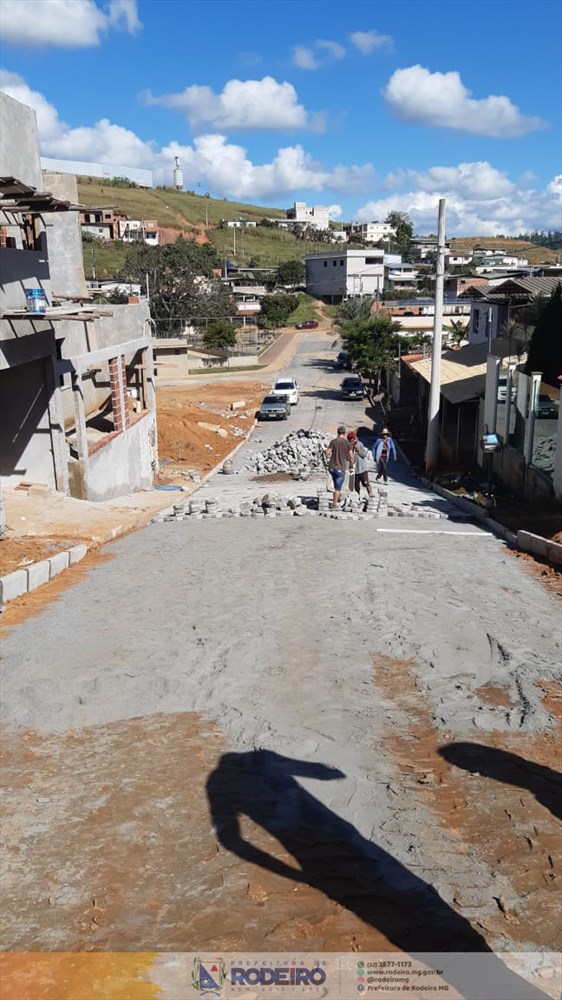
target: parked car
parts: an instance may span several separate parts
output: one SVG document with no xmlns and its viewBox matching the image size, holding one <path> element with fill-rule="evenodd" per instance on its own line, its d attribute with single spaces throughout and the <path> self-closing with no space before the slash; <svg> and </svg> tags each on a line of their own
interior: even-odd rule
<svg viewBox="0 0 562 1000">
<path fill-rule="evenodd" d="M 341 384 L 341 398 L 346 399 L 363 399 L 365 396 L 365 389 L 361 379 L 357 376 L 351 376 L 344 379 Z"/>
<path fill-rule="evenodd" d="M 296 324 L 296 329 L 316 329 L 319 325 L 318 321 L 312 320 L 307 320 L 300 323 Z"/>
<path fill-rule="evenodd" d="M 349 369 L 350 365 L 350 356 L 348 352 L 344 351 L 340 351 L 336 358 L 336 366 L 341 369 Z"/>
<path fill-rule="evenodd" d="M 539 394 L 537 410 L 537 416 L 541 419 L 557 419 L 558 415 L 558 407 L 555 401 L 545 394 Z"/>
<path fill-rule="evenodd" d="M 507 396 L 507 376 L 499 376 L 498 382 L 497 399 L 500 402 L 506 402 Z M 512 383 L 511 390 L 511 399 L 513 403 L 516 399 L 517 393 L 517 387 Z"/>
<path fill-rule="evenodd" d="M 287 397 L 291 405 L 297 405 L 299 395 L 298 384 L 294 378 L 281 378 L 274 384 L 271 390 L 272 395 Z"/>
<path fill-rule="evenodd" d="M 287 397 L 279 395 L 270 394 L 263 399 L 257 414 L 259 420 L 271 419 L 286 420 L 290 414 L 291 410 L 291 406 Z"/>
</svg>

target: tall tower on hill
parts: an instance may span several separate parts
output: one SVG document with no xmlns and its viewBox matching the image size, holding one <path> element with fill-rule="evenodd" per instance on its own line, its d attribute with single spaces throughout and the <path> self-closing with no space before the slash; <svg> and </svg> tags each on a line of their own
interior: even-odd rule
<svg viewBox="0 0 562 1000">
<path fill-rule="evenodd" d="M 175 156 L 175 164 L 173 174 L 173 185 L 176 190 L 182 190 L 184 185 L 183 172 L 180 167 L 180 162 L 179 157 Z"/>
</svg>

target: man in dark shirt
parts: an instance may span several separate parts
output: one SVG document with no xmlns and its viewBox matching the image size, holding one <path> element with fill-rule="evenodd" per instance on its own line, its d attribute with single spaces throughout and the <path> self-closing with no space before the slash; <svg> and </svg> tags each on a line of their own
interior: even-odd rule
<svg viewBox="0 0 562 1000">
<path fill-rule="evenodd" d="M 354 444 L 346 438 L 346 427 L 342 425 L 337 428 L 337 437 L 332 440 L 324 451 L 325 454 L 328 458 L 328 467 L 334 486 L 332 509 L 336 508 L 340 498 L 341 492 L 345 479 L 345 475 L 353 458 L 354 452 Z"/>
</svg>

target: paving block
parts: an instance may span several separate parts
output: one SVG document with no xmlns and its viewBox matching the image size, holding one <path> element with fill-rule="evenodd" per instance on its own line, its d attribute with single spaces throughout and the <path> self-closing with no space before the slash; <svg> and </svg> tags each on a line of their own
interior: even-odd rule
<svg viewBox="0 0 562 1000">
<path fill-rule="evenodd" d="M 70 565 L 73 565 L 78 562 L 82 560 L 86 555 L 88 550 L 87 546 L 82 544 L 83 545 L 76 545 L 69 549 L 69 557 Z"/>
<path fill-rule="evenodd" d="M 50 570 L 50 579 L 52 579 L 61 572 L 65 570 L 70 564 L 70 558 L 68 550 L 63 552 L 60 552 L 49 558 Z"/>
<path fill-rule="evenodd" d="M 25 569 L 21 569 L 12 572 L 0 578 L 0 604 L 3 604 L 26 593 L 28 588 L 27 579 L 27 573 Z"/>
<path fill-rule="evenodd" d="M 43 560 L 26 567 L 25 571 L 27 575 L 27 591 L 31 591 L 47 583 L 50 578 L 50 567 L 49 560 Z"/>
</svg>

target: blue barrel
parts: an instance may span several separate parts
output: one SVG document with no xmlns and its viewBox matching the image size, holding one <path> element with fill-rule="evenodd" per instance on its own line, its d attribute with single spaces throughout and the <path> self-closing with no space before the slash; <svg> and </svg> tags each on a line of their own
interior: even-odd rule
<svg viewBox="0 0 562 1000">
<path fill-rule="evenodd" d="M 44 290 L 40 288 L 25 289 L 26 301 L 26 308 L 27 312 L 37 314 L 45 314 L 47 306 L 46 296 Z"/>
</svg>

